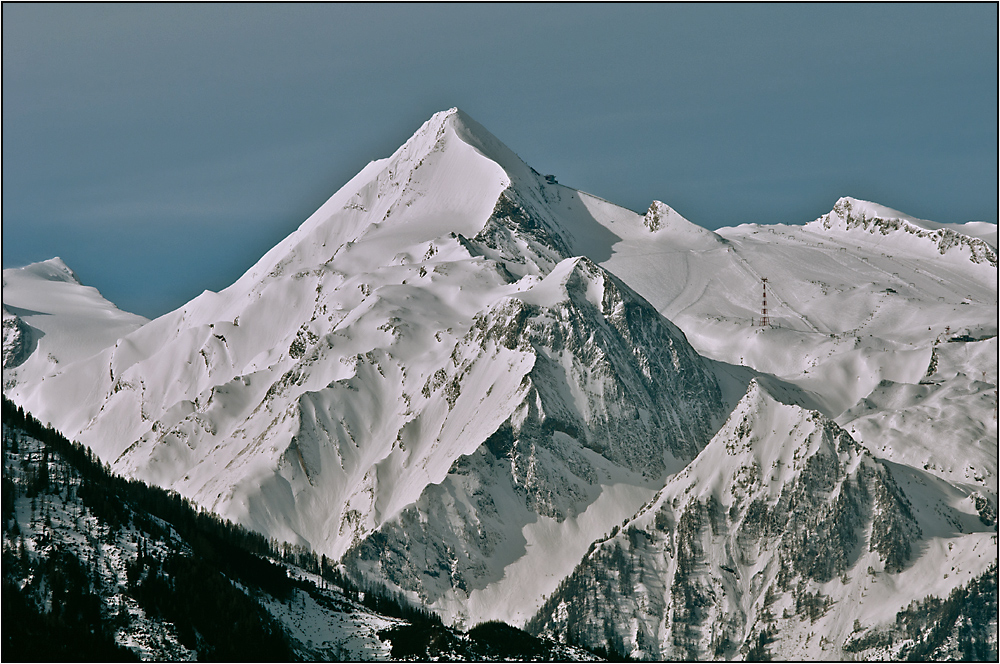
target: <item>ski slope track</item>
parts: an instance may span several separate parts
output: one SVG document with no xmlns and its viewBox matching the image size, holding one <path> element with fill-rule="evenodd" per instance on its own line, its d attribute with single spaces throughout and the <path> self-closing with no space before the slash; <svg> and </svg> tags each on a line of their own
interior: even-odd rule
<svg viewBox="0 0 1000 664">
<path fill-rule="evenodd" d="M 996 561 L 997 449 L 997 235 L 994 223 L 936 224 L 866 201 L 842 197 L 829 213 L 805 225 L 743 225 L 709 232 L 658 200 L 642 215 L 542 177 L 463 111 L 435 113 L 395 154 L 369 164 L 235 282 L 151 321 L 117 310 L 57 259 L 3 272 L 3 392 L 22 407 L 95 451 L 114 471 L 178 491 L 196 504 L 280 540 L 301 544 L 342 562 L 353 574 L 380 579 L 462 628 L 492 618 L 603 648 L 610 633 L 625 652 L 653 657 L 741 656 L 785 605 L 815 613 L 808 629 L 787 624 L 770 649 L 787 657 L 827 657 L 856 635 L 853 620 L 872 626 L 913 599 L 949 592 Z M 567 595 L 570 579 L 588 588 L 611 575 L 620 579 L 619 590 Z M 819 553 L 816 528 L 849 512 L 857 527 L 824 534 Z M 641 562 L 642 575 L 623 577 L 621 551 Z M 770 327 L 760 327 L 762 278 L 767 278 Z M 711 607 L 695 615 L 681 605 L 700 597 Z M 936 570 L 944 564 L 962 566 L 945 580 Z M 828 642 L 805 637 L 821 628 Z"/>
</svg>

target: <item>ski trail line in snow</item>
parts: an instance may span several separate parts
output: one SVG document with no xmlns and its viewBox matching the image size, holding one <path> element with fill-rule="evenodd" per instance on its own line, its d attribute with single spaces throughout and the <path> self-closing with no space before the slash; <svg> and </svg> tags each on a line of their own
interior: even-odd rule
<svg viewBox="0 0 1000 664">
<path fill-rule="evenodd" d="M 672 310 L 671 316 L 678 316 L 698 303 L 707 291 L 709 280 L 704 281 L 700 290 L 696 295 L 692 297 L 688 290 L 691 283 L 690 255 L 684 254 L 684 270 L 683 285 L 677 295 L 660 310 L 661 315 L 669 319 L 667 315 L 667 310 Z M 658 253 L 665 254 L 670 252 L 660 252 Z"/>
<path fill-rule="evenodd" d="M 775 299 L 789 311 L 790 311 L 814 332 L 818 334 L 829 334 L 830 330 L 824 333 L 820 330 L 808 319 L 793 308 L 782 298 L 777 293 L 772 286 L 769 291 Z M 747 260 L 738 253 L 735 247 L 730 247 L 733 254 L 746 269 L 751 274 L 760 282 L 763 278 L 750 264 Z"/>
<path fill-rule="evenodd" d="M 899 273 L 892 273 L 878 266 L 872 259 L 880 255 L 887 260 L 912 271 L 916 275 L 923 276 L 933 282 L 948 294 L 954 294 L 955 290 L 942 276 L 934 274 L 927 269 L 911 262 L 912 259 L 921 260 L 919 256 L 909 255 L 897 249 L 892 255 L 874 251 L 888 238 L 883 237 L 867 250 L 872 255 L 866 256 L 854 253 L 851 257 L 861 261 L 870 267 L 886 276 L 889 280 L 905 286 L 915 287 L 915 283 L 903 278 Z M 974 290 L 982 286 L 978 282 L 972 281 L 962 273 L 952 269 L 945 263 L 935 265 L 935 268 L 946 273 L 947 277 L 953 281 L 960 282 L 961 287 L 968 291 Z M 830 238 L 823 236 L 825 241 L 854 252 L 865 249 L 854 244 L 837 238 Z M 782 236 L 803 244 L 810 245 L 805 239 L 798 237 L 792 234 Z"/>
</svg>

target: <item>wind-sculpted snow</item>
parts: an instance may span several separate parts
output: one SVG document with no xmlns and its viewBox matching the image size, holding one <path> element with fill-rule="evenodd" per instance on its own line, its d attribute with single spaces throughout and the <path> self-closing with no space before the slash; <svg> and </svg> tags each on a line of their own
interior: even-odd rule
<svg viewBox="0 0 1000 664">
<path fill-rule="evenodd" d="M 843 430 L 817 412 L 779 403 L 756 380 L 728 421 L 696 459 L 666 485 L 653 501 L 595 545 L 528 624 L 528 630 L 592 647 L 607 645 L 624 654 L 651 659 L 744 658 L 762 641 L 778 659 L 837 658 L 857 619 L 866 626 L 892 615 L 926 590 L 928 575 L 940 577 L 940 539 L 966 545 L 986 545 L 994 530 L 971 513 L 972 496 L 967 489 L 892 469 L 874 459 Z M 985 570 L 992 560 L 981 557 L 962 562 L 963 572 L 934 590 L 948 590 Z"/>
<path fill-rule="evenodd" d="M 916 383 L 901 383 L 884 380 L 854 406 L 837 418 L 838 423 L 862 441 L 870 441 L 872 450 L 881 457 L 926 470 L 949 481 L 981 485 L 991 495 L 997 494 L 997 336 L 981 341 L 948 340 L 935 345 L 925 375 Z"/>
</svg>

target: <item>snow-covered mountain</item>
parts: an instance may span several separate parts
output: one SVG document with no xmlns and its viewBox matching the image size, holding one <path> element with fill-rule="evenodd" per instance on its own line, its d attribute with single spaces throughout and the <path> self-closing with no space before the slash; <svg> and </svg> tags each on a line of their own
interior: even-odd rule
<svg viewBox="0 0 1000 664">
<path fill-rule="evenodd" d="M 995 225 L 981 222 L 971 222 L 964 224 L 941 224 L 917 218 L 872 202 L 845 197 L 838 200 L 832 211 L 807 226 L 843 236 L 855 236 L 854 242 L 865 242 L 865 234 L 888 236 L 891 232 L 896 238 L 891 246 L 898 248 L 905 246 L 913 252 L 926 254 L 933 245 L 939 254 L 957 253 L 974 263 L 985 263 L 997 267 L 997 229 Z M 898 234 L 900 231 L 913 237 Z"/>
<path fill-rule="evenodd" d="M 851 199 L 840 199 L 833 212 L 805 226 L 771 225 L 743 225 L 711 232 L 685 222 L 615 243 L 613 256 L 601 264 L 628 283 L 682 329 L 699 352 L 714 359 L 747 366 L 791 380 L 823 397 L 825 414 L 835 416 L 856 403 L 883 379 L 917 382 L 927 367 L 933 345 L 947 336 L 989 337 L 997 334 L 996 250 L 987 241 L 944 228 L 932 236 L 914 234 L 907 215 Z M 836 210 L 878 209 L 893 219 L 875 227 L 871 216 L 868 229 L 852 226 L 849 231 Z M 767 300 L 772 327 L 763 329 L 752 324 L 759 319 L 762 300 L 761 277 L 768 278 Z M 974 222 L 968 231 L 982 232 Z"/>
<path fill-rule="evenodd" d="M 130 660 L 157 661 L 317 661 L 456 660 L 593 661 L 598 657 L 582 649 L 532 637 L 508 625 L 490 622 L 463 633 L 442 625 L 439 618 L 396 598 L 374 583 L 360 589 L 311 552 L 272 546 L 267 540 L 190 507 L 170 493 L 111 475 L 92 456 L 3 401 L 3 538 L 4 658 L 15 661 Z"/>
<path fill-rule="evenodd" d="M 117 472 L 173 489 L 203 507 L 265 534 L 337 558 L 355 575 L 385 582 L 463 628 L 491 618 L 531 626 L 536 632 L 648 657 L 758 656 L 764 647 L 789 658 L 878 653 L 864 644 L 903 638 L 870 631 L 888 615 L 929 594 L 942 598 L 996 562 L 997 448 L 997 238 L 993 223 L 936 224 L 872 203 L 843 197 L 828 214 L 802 226 L 746 225 L 709 232 L 659 200 L 641 215 L 541 176 L 466 114 L 454 109 L 433 115 L 394 155 L 371 163 L 225 291 L 208 292 L 152 322 L 125 314 L 73 280 L 44 277 L 72 273 L 56 260 L 4 273 L 4 390 L 18 404 L 88 446 Z M 759 325 L 764 276 L 771 324 Z"/>
<path fill-rule="evenodd" d="M 718 362 L 749 367 L 801 388 L 815 408 L 852 430 L 861 442 L 891 458 L 903 458 L 920 467 L 944 468 L 940 458 L 949 457 L 948 470 L 963 481 L 978 482 L 997 492 L 996 384 L 995 342 L 997 331 L 996 225 L 979 222 L 946 225 L 923 221 L 872 203 L 843 197 L 831 213 L 803 226 L 749 224 L 711 232 L 679 219 L 647 234 L 625 235 L 602 266 L 620 277 L 680 328 L 698 352 Z M 918 400 L 946 385 L 950 434 L 940 437 L 944 422 L 927 411 L 902 423 L 894 414 L 902 405 L 879 396 L 889 384 L 908 386 Z M 940 359 L 947 356 L 965 363 L 947 377 L 931 378 Z M 765 276 L 771 326 L 759 327 Z M 882 424 L 875 428 L 871 405 L 877 401 Z M 934 455 L 929 441 L 949 446 Z M 852 426 L 852 419 L 864 413 L 865 421 Z M 906 437 L 928 443 L 907 444 Z M 917 386 L 932 380 L 939 387 Z"/>
<path fill-rule="evenodd" d="M 32 412 L 93 449 L 117 471 L 174 489 L 206 508 L 282 540 L 302 543 L 336 559 L 353 547 L 359 559 L 372 562 L 363 541 L 374 532 L 427 552 L 418 568 L 398 569 L 384 560 L 370 568 L 450 617 L 474 622 L 486 618 L 526 619 L 610 521 L 627 517 L 704 446 L 726 415 L 715 375 L 678 330 L 632 290 L 586 257 L 606 241 L 605 217 L 632 213 L 543 179 L 466 115 L 455 109 L 435 115 L 389 159 L 373 162 L 233 285 L 220 293 L 207 293 L 43 382 L 13 389 L 12 396 Z"/>
<path fill-rule="evenodd" d="M 709 445 L 645 507 L 593 547 L 529 624 L 529 631 L 587 645 L 610 643 L 620 652 L 654 660 L 746 657 L 763 633 L 771 651 L 789 659 L 840 659 L 846 654 L 843 648 L 865 626 L 877 625 L 926 595 L 941 597 L 996 567 L 995 510 L 978 503 L 975 488 L 945 482 L 922 470 L 878 460 L 823 414 L 782 403 L 757 380 Z"/>
</svg>

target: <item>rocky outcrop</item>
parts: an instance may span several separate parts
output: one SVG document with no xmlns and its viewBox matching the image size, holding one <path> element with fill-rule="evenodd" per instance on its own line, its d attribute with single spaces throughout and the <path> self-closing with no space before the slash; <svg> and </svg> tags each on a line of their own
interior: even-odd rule
<svg viewBox="0 0 1000 664">
<path fill-rule="evenodd" d="M 877 214 L 872 208 L 873 204 L 845 197 L 838 200 L 832 211 L 817 220 L 827 230 L 837 228 L 848 231 L 859 228 L 870 233 L 885 235 L 896 232 L 904 232 L 916 237 L 928 240 L 934 243 L 939 253 L 943 255 L 955 248 L 968 251 L 970 261 L 977 264 L 984 263 L 996 268 L 998 266 L 996 250 L 982 239 L 972 237 L 948 228 L 927 229 L 922 227 L 904 215 Z"/>
<path fill-rule="evenodd" d="M 2 349 L 3 356 L 2 366 L 5 370 L 19 366 L 29 357 L 34 348 L 35 339 L 32 334 L 32 328 L 17 316 L 9 312 L 4 308 L 3 312 L 2 327 L 3 336 Z"/>
</svg>

